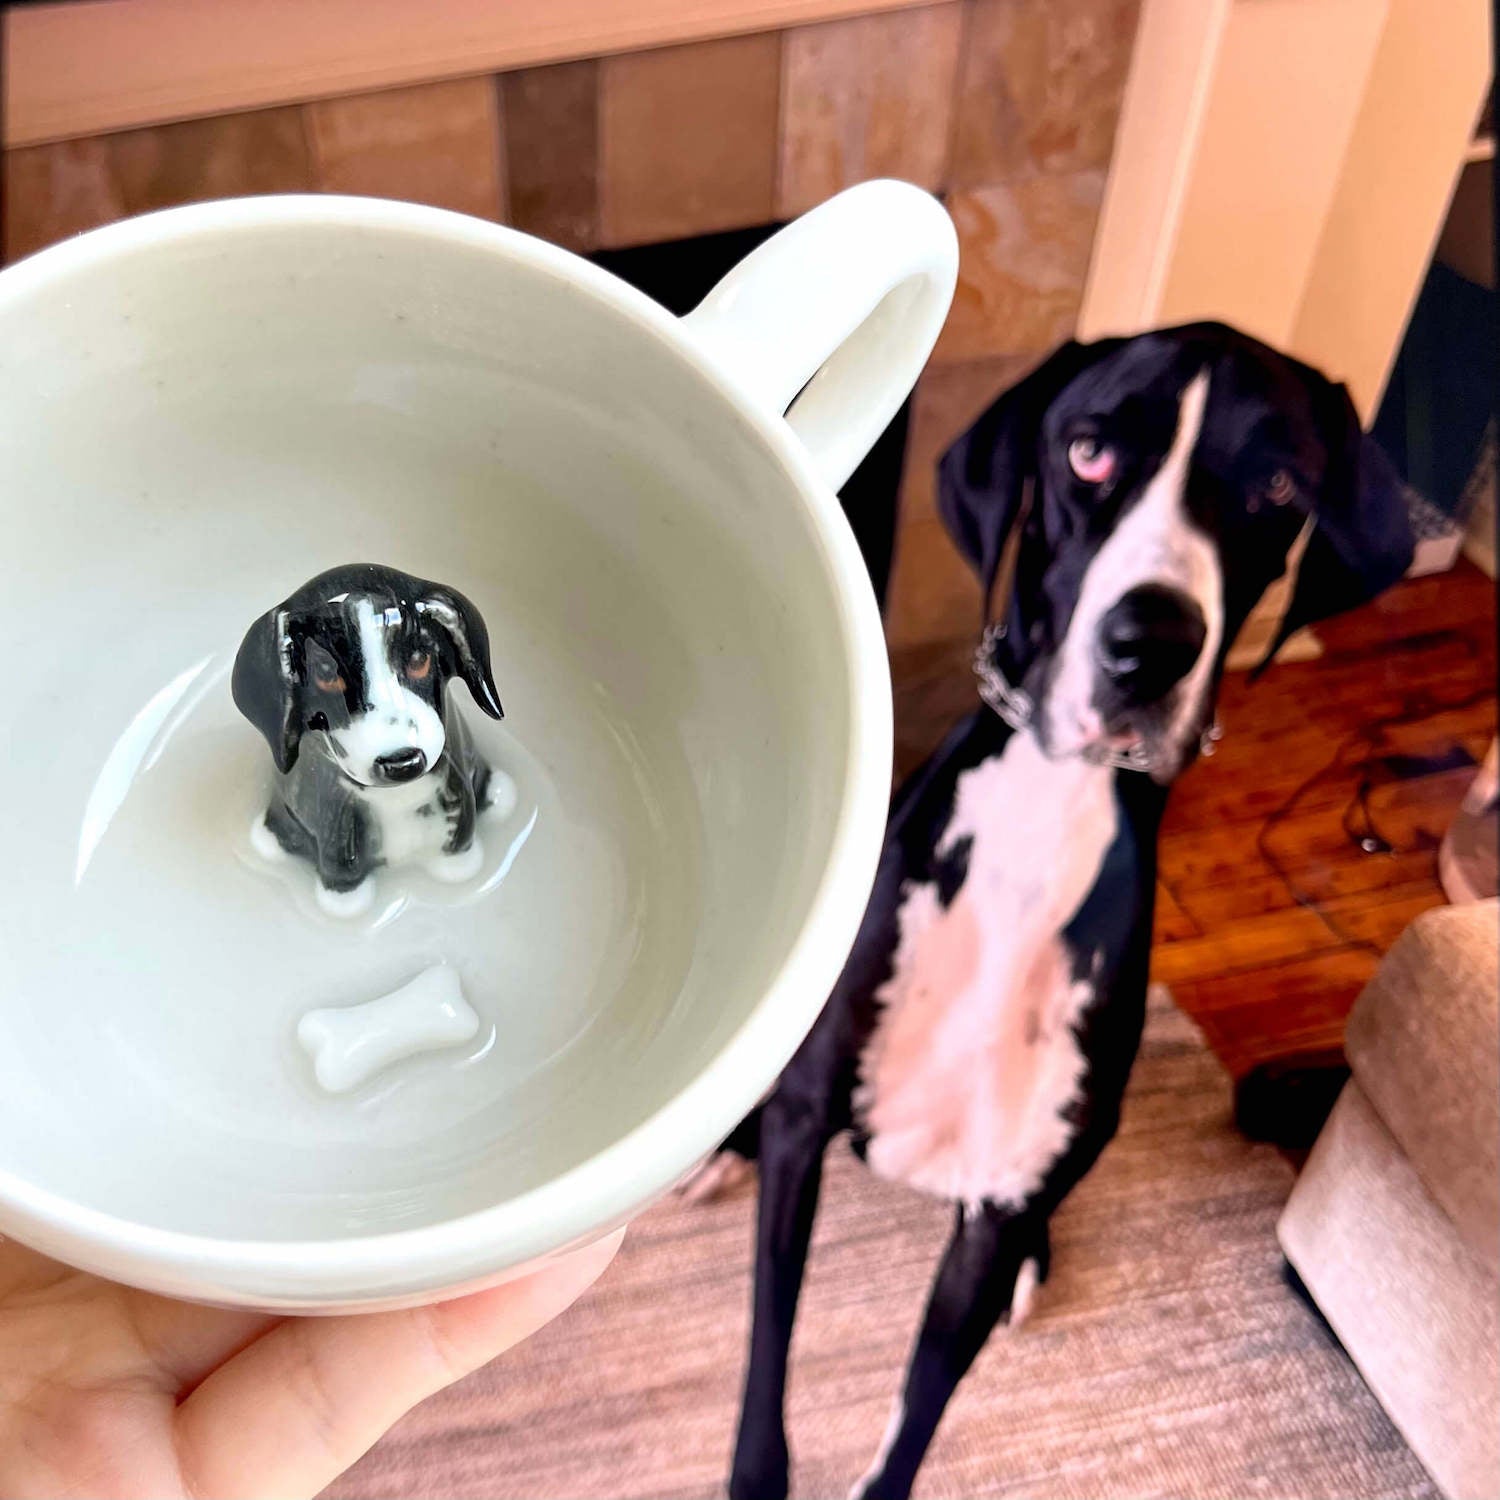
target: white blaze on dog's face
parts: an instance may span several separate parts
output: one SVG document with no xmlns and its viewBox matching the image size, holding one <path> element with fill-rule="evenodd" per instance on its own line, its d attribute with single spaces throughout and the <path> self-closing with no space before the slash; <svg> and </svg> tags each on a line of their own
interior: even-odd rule
<svg viewBox="0 0 1500 1500">
<path fill-rule="evenodd" d="M 1072 755 L 1099 743 L 1121 748 L 1144 743 L 1154 771 L 1165 779 L 1177 771 L 1206 720 L 1214 666 L 1223 635 L 1223 582 L 1217 545 L 1197 526 L 1186 504 L 1187 485 L 1209 395 L 1210 375 L 1205 369 L 1194 376 L 1181 394 L 1172 442 L 1162 461 L 1088 563 L 1039 708 L 1039 731 L 1044 746 L 1052 755 Z M 1101 463 L 1097 453 L 1085 453 L 1074 468 L 1086 477 L 1085 463 Z"/>
<path fill-rule="evenodd" d="M 344 722 L 332 724 L 326 732 L 331 753 L 346 775 L 371 788 L 412 779 L 434 768 L 446 744 L 441 713 L 414 688 L 412 664 L 394 659 L 405 649 L 400 610 L 381 610 L 369 599 L 353 600 L 354 639 L 351 644 L 359 659 L 351 665 L 359 680 L 360 701 Z M 425 671 L 437 671 L 429 655 Z M 417 671 L 423 670 L 419 654 Z"/>
</svg>

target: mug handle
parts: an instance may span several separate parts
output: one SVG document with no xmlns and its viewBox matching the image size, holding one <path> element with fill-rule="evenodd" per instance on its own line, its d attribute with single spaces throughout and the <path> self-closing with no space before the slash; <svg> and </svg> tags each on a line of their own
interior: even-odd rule
<svg viewBox="0 0 1500 1500">
<path fill-rule="evenodd" d="M 876 441 L 913 387 L 945 321 L 956 281 L 959 248 L 952 222 L 935 198 L 909 183 L 876 179 L 843 191 L 783 228 L 732 269 L 682 323 L 688 338 L 754 403 L 784 417 L 805 445 L 821 478 L 838 490 Z"/>
</svg>

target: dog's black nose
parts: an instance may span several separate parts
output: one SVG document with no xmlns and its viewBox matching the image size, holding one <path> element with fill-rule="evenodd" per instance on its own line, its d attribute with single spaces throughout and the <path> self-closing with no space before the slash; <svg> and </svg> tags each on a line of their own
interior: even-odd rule
<svg viewBox="0 0 1500 1500">
<path fill-rule="evenodd" d="M 1125 697 L 1137 704 L 1155 703 L 1192 670 L 1208 634 L 1204 617 L 1197 603 L 1178 589 L 1160 585 L 1143 585 L 1127 591 L 1102 617 L 1099 627 L 1099 655 L 1102 668 Z"/>
<path fill-rule="evenodd" d="M 389 782 L 398 783 L 409 781 L 423 774 L 427 768 L 425 755 L 420 749 L 411 748 L 381 756 L 374 761 L 375 769 L 382 779 Z"/>
</svg>

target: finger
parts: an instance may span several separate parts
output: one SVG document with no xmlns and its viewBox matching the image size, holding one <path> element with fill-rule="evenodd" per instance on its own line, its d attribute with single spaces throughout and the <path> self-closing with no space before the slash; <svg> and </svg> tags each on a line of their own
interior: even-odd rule
<svg viewBox="0 0 1500 1500">
<path fill-rule="evenodd" d="M 191 1390 L 211 1373 L 286 1319 L 284 1315 L 212 1308 L 121 1288 L 118 1292 L 132 1328 L 146 1357 L 160 1374 L 162 1387 L 179 1396 Z"/>
<path fill-rule="evenodd" d="M 29 1295 L 49 1287 L 76 1273 L 69 1268 L 40 1254 L 21 1244 L 4 1236 L 0 1236 L 0 1299 L 18 1295 Z"/>
<path fill-rule="evenodd" d="M 407 1410 L 539 1329 L 580 1296 L 603 1272 L 623 1239 L 622 1230 L 523 1279 L 449 1302 L 392 1313 L 285 1320 L 212 1375 L 177 1409 L 178 1447 L 188 1491 L 218 1497 L 301 1497 L 316 1494 L 359 1457 Z"/>
<path fill-rule="evenodd" d="M 208 1308 L 128 1288 L 73 1269 L 9 1240 L 0 1239 L 0 1303 L 5 1304 L 13 1326 L 22 1327 L 27 1319 L 43 1328 L 67 1311 L 92 1332 L 88 1347 L 92 1357 L 108 1360 L 116 1370 L 138 1350 L 139 1369 L 131 1367 L 131 1374 L 145 1377 L 175 1398 L 282 1319 L 264 1314 Z"/>
</svg>

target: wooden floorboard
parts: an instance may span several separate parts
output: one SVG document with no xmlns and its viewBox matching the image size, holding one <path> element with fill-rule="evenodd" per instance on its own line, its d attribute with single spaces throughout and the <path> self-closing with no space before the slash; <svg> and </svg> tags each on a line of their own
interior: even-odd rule
<svg viewBox="0 0 1500 1500">
<path fill-rule="evenodd" d="M 1374 604 L 1318 627 L 1325 654 L 1312 662 L 1274 666 L 1256 683 L 1242 673 L 1227 677 L 1219 702 L 1225 738 L 1217 755 L 1192 767 L 1175 787 L 1162 833 L 1154 976 L 1168 984 L 1232 1072 L 1297 1051 L 1338 1045 L 1347 1011 L 1383 953 L 1416 914 L 1444 900 L 1436 876 L 1436 848 L 1496 728 L 1495 585 L 1466 561 L 1449 574 L 1404 582 Z M 975 700 L 967 662 L 972 642 L 952 639 L 895 652 L 898 764 L 908 771 Z M 1387 841 L 1390 852 L 1359 847 L 1366 835 Z M 1359 803 L 1363 783 L 1369 827 Z"/>
</svg>

